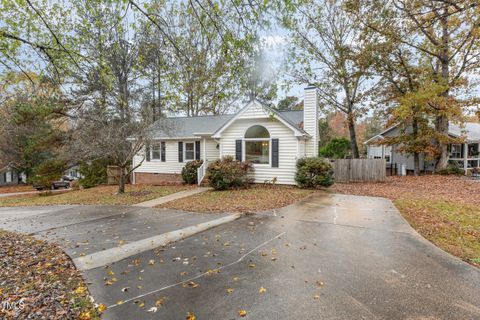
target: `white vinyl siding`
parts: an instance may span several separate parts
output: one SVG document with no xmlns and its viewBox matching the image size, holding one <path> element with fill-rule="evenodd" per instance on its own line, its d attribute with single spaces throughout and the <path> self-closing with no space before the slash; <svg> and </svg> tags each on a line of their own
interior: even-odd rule
<svg viewBox="0 0 480 320">
<path fill-rule="evenodd" d="M 165 162 L 161 162 L 160 160 L 144 161 L 140 167 L 134 170 L 135 172 L 148 173 L 156 173 L 179 174 L 187 161 L 184 157 L 184 162 L 180 163 L 178 161 L 178 141 L 193 142 L 192 140 L 166 140 L 165 145 L 166 153 Z M 207 159 L 211 161 L 219 158 L 219 150 L 215 148 L 218 143 L 211 139 L 207 139 L 206 143 L 207 147 Z M 134 157 L 134 166 L 142 161 L 143 157 L 143 153 Z M 203 160 L 203 139 L 199 139 L 201 148 L 200 156 Z M 184 153 L 185 151 L 185 145 L 184 147 Z"/>
<path fill-rule="evenodd" d="M 266 118 L 267 114 L 263 113 L 264 118 L 255 120 L 249 119 L 238 119 L 222 132 L 220 141 L 222 145 L 222 156 L 229 155 L 235 157 L 235 141 L 243 138 L 247 129 L 254 125 L 262 125 L 268 130 L 272 139 L 279 138 L 279 168 L 273 168 L 269 165 L 262 164 L 254 165 L 255 170 L 254 175 L 254 179 L 256 183 L 262 183 L 266 181 L 270 181 L 276 177 L 278 184 L 294 184 L 294 177 L 296 170 L 295 166 L 297 158 L 297 140 L 292 130 L 276 119 Z M 255 116 L 259 116 L 257 110 L 253 110 Z M 245 147 L 242 151 L 243 158 L 245 153 Z M 251 114 L 247 112 L 243 116 Z"/>
</svg>

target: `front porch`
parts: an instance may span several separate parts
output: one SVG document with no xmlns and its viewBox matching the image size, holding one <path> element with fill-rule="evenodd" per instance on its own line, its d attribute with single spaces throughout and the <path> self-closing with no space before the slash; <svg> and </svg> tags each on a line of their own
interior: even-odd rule
<svg viewBox="0 0 480 320">
<path fill-rule="evenodd" d="M 480 167 L 480 142 L 469 142 L 461 144 L 450 144 L 450 155 L 449 159 L 450 163 L 456 164 L 466 172 L 475 168 Z"/>
</svg>

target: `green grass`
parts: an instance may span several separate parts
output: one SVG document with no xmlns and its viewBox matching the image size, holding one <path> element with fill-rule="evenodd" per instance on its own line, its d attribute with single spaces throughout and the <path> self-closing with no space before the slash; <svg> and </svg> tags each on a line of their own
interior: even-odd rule
<svg viewBox="0 0 480 320">
<path fill-rule="evenodd" d="M 446 201 L 411 199 L 399 199 L 394 202 L 403 215 L 416 230 L 426 238 L 438 246 L 450 253 L 457 256 L 466 261 L 475 265 L 480 266 L 480 208 L 476 205 Z"/>
<path fill-rule="evenodd" d="M 129 205 L 149 200 L 187 189 L 192 187 L 186 186 L 158 186 L 136 185 L 128 185 L 124 194 L 116 194 L 117 190 L 117 186 L 100 186 L 88 189 L 72 191 L 60 194 L 40 195 L 32 195 L 16 197 L 0 198 L 0 206 L 30 206 L 53 205 L 66 205 L 70 204 L 89 205 Z"/>
</svg>

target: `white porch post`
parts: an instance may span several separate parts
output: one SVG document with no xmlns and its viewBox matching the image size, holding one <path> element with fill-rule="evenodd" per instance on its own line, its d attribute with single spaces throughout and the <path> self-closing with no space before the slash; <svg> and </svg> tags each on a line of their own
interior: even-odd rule
<svg viewBox="0 0 480 320">
<path fill-rule="evenodd" d="M 467 161 L 468 157 L 468 143 L 465 143 L 464 146 L 463 158 L 464 162 L 464 170 L 465 174 L 467 174 L 468 160 Z"/>
<path fill-rule="evenodd" d="M 204 136 L 203 141 L 203 160 L 205 163 L 206 159 L 206 139 Z"/>
</svg>

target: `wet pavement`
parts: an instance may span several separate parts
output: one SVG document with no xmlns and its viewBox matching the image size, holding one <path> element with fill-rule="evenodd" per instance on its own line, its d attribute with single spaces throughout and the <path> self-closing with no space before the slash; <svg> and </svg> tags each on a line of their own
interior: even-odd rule
<svg viewBox="0 0 480 320">
<path fill-rule="evenodd" d="M 104 319 L 185 319 L 190 311 L 198 319 L 369 319 L 480 319 L 480 271 L 440 250 L 414 232 L 387 199 L 338 195 L 319 195 L 277 211 L 247 216 L 163 247 L 148 251 L 109 265 L 84 272 L 91 293 L 97 301 L 109 306 Z M 53 213 L 53 226 L 65 211 L 78 211 L 85 223 L 97 234 L 106 226 L 108 231 L 116 223 L 107 220 L 117 216 L 106 207 L 98 211 L 102 224 L 78 208 L 61 208 Z M 38 235 L 54 239 L 44 220 L 26 213 L 26 227 L 43 220 Z M 80 227 L 65 226 L 67 231 L 59 229 L 55 232 L 59 238 L 70 236 L 73 242 L 82 238 L 76 235 Z M 141 220 L 145 214 L 124 206 L 122 214 L 132 215 L 129 220 Z M 0 210 L 0 229 L 10 216 Z M 104 235 L 98 235 L 97 248 L 106 245 Z M 26 228 L 19 218 L 16 224 L 8 221 L 8 226 Z M 143 228 L 141 223 L 131 221 L 136 228 Z M 240 311 L 246 311 L 246 317 L 240 317 Z"/>
</svg>

